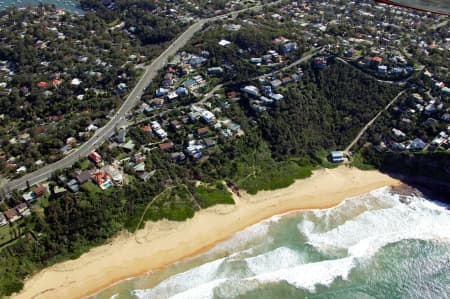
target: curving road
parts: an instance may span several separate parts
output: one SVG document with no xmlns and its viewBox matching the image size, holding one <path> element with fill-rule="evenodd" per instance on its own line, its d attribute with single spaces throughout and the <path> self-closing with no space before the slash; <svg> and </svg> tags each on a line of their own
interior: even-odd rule
<svg viewBox="0 0 450 299">
<path fill-rule="evenodd" d="M 93 136 L 89 140 L 74 151 L 62 159 L 17 179 L 8 182 L 4 184 L 3 189 L 7 192 L 17 189 L 23 189 L 27 187 L 27 182 L 31 185 L 47 180 L 55 170 L 60 169 L 69 168 L 78 160 L 86 156 L 114 134 L 116 127 L 126 124 L 126 115 L 136 104 L 140 99 L 145 89 L 156 76 L 158 72 L 167 62 L 170 57 L 176 54 L 178 50 L 184 46 L 192 37 L 195 33 L 199 31 L 202 27 L 209 19 L 203 19 L 193 24 L 182 34 L 158 57 L 148 66 L 145 67 L 145 73 L 130 93 L 127 98 L 112 119 L 103 127 L 97 130 Z"/>
<path fill-rule="evenodd" d="M 69 168 L 77 161 L 86 156 L 114 134 L 116 128 L 127 124 L 126 117 L 127 113 L 133 108 L 140 99 L 145 89 L 157 75 L 158 71 L 167 63 L 169 58 L 177 53 L 192 37 L 197 32 L 201 30 L 204 24 L 230 16 L 235 17 L 240 13 L 249 10 L 257 10 L 265 6 L 274 5 L 282 1 L 275 1 L 270 3 L 255 6 L 222 15 L 204 19 L 201 19 L 192 25 L 175 40 L 169 45 L 167 49 L 156 58 L 150 65 L 145 67 L 145 73 L 130 93 L 127 98 L 112 119 L 103 127 L 97 130 L 93 136 L 85 143 L 62 159 L 39 169 L 20 178 L 6 182 L 3 186 L 3 190 L 8 193 L 13 190 L 26 188 L 27 184 L 33 185 L 48 179 L 55 170 Z"/>
</svg>

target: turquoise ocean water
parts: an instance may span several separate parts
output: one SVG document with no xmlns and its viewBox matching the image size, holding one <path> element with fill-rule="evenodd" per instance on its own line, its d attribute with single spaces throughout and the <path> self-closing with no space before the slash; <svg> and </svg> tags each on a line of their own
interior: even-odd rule
<svg viewBox="0 0 450 299">
<path fill-rule="evenodd" d="M 0 10 L 2 10 L 6 8 L 11 6 L 24 7 L 28 5 L 39 5 L 40 3 L 52 5 L 53 4 L 58 8 L 63 9 L 67 11 L 78 13 L 82 13 L 82 10 L 78 7 L 80 3 L 76 0 L 40 0 L 42 1 L 34 0 L 0 0 Z"/>
<path fill-rule="evenodd" d="M 297 212 L 271 218 L 248 228 L 203 254 L 189 260 L 178 263 L 162 271 L 151 272 L 143 276 L 122 282 L 102 291 L 90 299 L 177 298 L 181 299 L 238 298 L 250 299 L 295 298 L 340 298 L 344 299 L 387 298 L 450 298 L 450 212 L 447 208 L 426 200 L 416 195 L 400 195 L 387 188 L 382 188 L 365 195 L 347 200 L 336 208 L 320 211 Z"/>
</svg>

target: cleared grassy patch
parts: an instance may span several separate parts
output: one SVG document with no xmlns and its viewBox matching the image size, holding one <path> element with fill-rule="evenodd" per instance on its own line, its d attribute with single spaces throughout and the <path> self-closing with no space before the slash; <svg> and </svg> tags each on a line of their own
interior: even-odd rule
<svg viewBox="0 0 450 299">
<path fill-rule="evenodd" d="M 203 185 L 196 187 L 194 191 L 194 196 L 196 197 L 197 201 L 202 208 L 206 208 L 212 206 L 216 204 L 235 204 L 231 194 L 225 187 L 222 182 L 218 182 L 215 187 L 211 187 Z"/>
<path fill-rule="evenodd" d="M 80 163 L 80 169 L 82 170 L 86 170 L 92 168 L 92 164 L 89 160 L 85 158 L 86 159 L 81 160 Z"/>
<path fill-rule="evenodd" d="M 14 233 L 11 227 L 7 224 L 7 225 L 0 227 L 0 246 L 14 239 L 15 237 Z"/>
<path fill-rule="evenodd" d="M 88 181 L 80 186 L 80 189 L 85 192 L 89 193 L 91 195 L 101 192 L 101 189 L 97 186 L 91 181 Z"/>
<path fill-rule="evenodd" d="M 353 167 L 355 167 L 361 170 L 372 170 L 376 169 L 373 165 L 369 164 L 367 164 L 364 160 L 363 156 L 358 152 L 359 153 L 355 153 L 353 157 L 350 165 Z"/>
<path fill-rule="evenodd" d="M 156 221 L 164 218 L 169 220 L 178 221 L 182 221 L 194 216 L 195 211 L 199 209 L 194 198 L 186 186 L 183 185 L 168 189 L 156 197 L 152 199 L 146 211 L 143 209 L 145 212 L 142 223 L 140 224 L 140 228 L 148 220 Z"/>
<path fill-rule="evenodd" d="M 312 175 L 312 167 L 308 166 L 300 166 L 296 163 L 292 161 L 287 161 L 285 162 L 278 162 L 273 165 L 266 165 L 260 169 L 253 175 L 249 176 L 239 183 L 239 187 L 244 189 L 251 194 L 255 194 L 259 191 L 264 190 L 273 190 L 287 187 L 292 184 L 296 180 L 306 178 Z"/>
</svg>

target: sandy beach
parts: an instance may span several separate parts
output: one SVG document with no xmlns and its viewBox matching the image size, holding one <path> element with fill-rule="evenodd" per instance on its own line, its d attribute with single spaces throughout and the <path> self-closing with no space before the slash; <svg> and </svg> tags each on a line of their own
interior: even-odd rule
<svg viewBox="0 0 450 299">
<path fill-rule="evenodd" d="M 122 232 L 108 244 L 92 249 L 78 259 L 57 264 L 40 272 L 26 281 L 23 291 L 11 298 L 20 299 L 64 298 L 68 299 L 85 297 L 124 279 L 141 275 L 151 270 L 163 268 L 175 262 L 200 253 L 210 248 L 215 244 L 228 238 L 239 231 L 274 215 L 302 209 L 321 209 L 335 206 L 347 198 L 363 194 L 380 187 L 401 185 L 399 181 L 377 171 L 363 171 L 342 166 L 335 169 L 316 170 L 310 178 L 299 180 L 287 188 L 273 191 L 265 191 L 253 196 L 244 193 L 240 198 L 235 198 L 237 204 L 230 206 L 215 206 L 196 213 L 194 217 L 184 222 L 160 221 L 147 223 L 145 228 L 134 234 Z"/>
</svg>

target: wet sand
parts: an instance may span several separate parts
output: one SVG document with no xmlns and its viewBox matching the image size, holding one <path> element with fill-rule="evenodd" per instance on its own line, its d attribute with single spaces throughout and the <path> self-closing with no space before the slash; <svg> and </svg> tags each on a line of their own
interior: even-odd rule
<svg viewBox="0 0 450 299">
<path fill-rule="evenodd" d="M 149 271 L 163 268 L 173 263 L 201 253 L 243 229 L 272 216 L 296 210 L 331 208 L 347 198 L 360 195 L 385 186 L 400 186 L 401 182 L 377 171 L 361 171 L 357 169 L 343 166 L 333 169 L 316 170 L 310 178 L 299 180 L 287 188 L 271 191 L 262 191 L 255 195 L 243 193 L 241 197 L 235 197 L 236 205 L 219 205 L 197 212 L 193 218 L 183 222 L 176 222 L 164 220 L 156 222 L 147 222 L 144 229 L 140 230 L 135 234 L 121 232 L 108 244 L 94 248 L 77 259 L 57 264 L 38 273 L 26 281 L 23 291 L 11 298 L 18 299 L 66 298 L 64 299 L 82 298 L 95 293 L 113 284 L 125 279 L 142 275 Z"/>
</svg>

